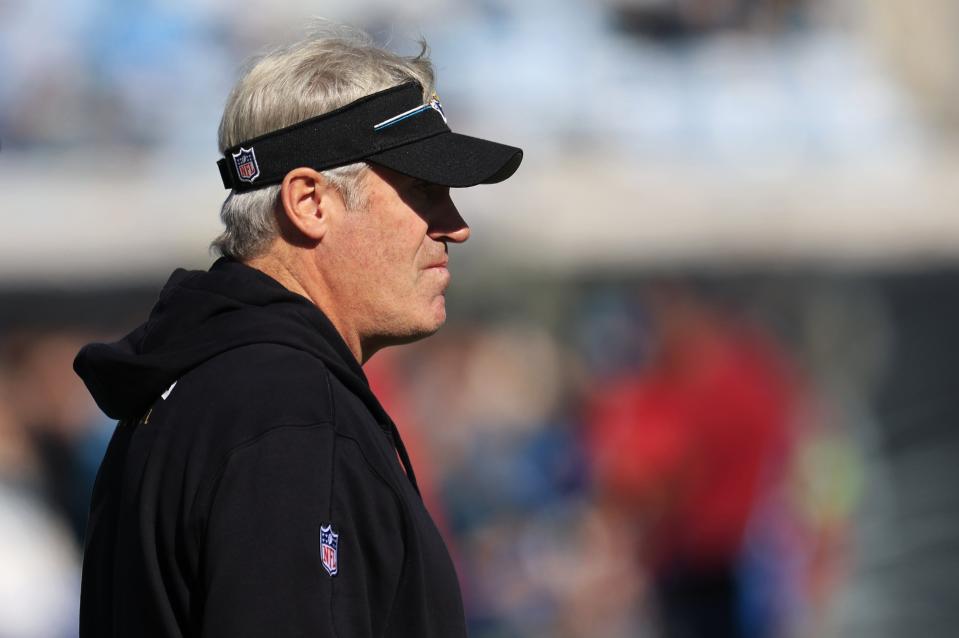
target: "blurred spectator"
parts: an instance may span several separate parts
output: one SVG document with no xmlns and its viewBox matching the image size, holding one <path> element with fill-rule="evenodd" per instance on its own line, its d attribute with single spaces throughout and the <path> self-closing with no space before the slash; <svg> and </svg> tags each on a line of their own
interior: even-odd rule
<svg viewBox="0 0 959 638">
<path fill-rule="evenodd" d="M 641 580 L 633 564 L 620 560 L 629 537 L 590 502 L 570 386 L 571 357 L 542 327 L 517 319 L 503 324 L 451 326 L 429 341 L 412 349 L 396 379 L 407 387 L 397 407 L 413 416 L 409 422 L 423 429 L 423 440 L 432 446 L 436 481 L 451 531 L 458 545 L 459 569 L 464 586 L 471 635 L 522 638 L 600 635 L 634 636 L 634 612 Z"/>
<path fill-rule="evenodd" d="M 113 427 L 85 395 L 85 389 L 71 367 L 76 352 L 89 338 L 81 332 L 63 329 L 46 331 L 22 330 L 8 334 L 0 343 L 0 360 L 8 375 L 8 408 L 27 435 L 31 455 L 37 459 L 38 483 L 43 499 L 72 533 L 76 548 L 82 544 L 94 478 L 109 436 Z"/>
<path fill-rule="evenodd" d="M 590 442 L 597 480 L 608 504 L 635 517 L 642 540 L 641 557 L 651 573 L 664 634 L 670 638 L 770 636 L 775 634 L 775 623 L 755 621 L 765 610 L 747 608 L 740 570 L 744 539 L 750 520 L 765 495 L 782 484 L 789 450 L 794 387 L 783 357 L 764 336 L 717 310 L 682 288 L 664 286 L 651 295 L 651 309 L 658 348 L 645 368 L 596 390 L 589 415 Z"/>
<path fill-rule="evenodd" d="M 79 558 L 76 546 L 67 527 L 45 503 L 43 467 L 29 432 L 13 407 L 17 402 L 14 372 L 4 365 L 0 369 L 0 636 L 15 638 L 63 638 L 76 635 L 79 591 Z"/>
</svg>

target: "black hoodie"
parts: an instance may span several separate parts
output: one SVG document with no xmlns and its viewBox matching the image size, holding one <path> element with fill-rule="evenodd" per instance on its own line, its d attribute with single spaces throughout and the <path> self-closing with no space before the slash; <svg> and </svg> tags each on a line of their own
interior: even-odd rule
<svg viewBox="0 0 959 638">
<path fill-rule="evenodd" d="M 86 345 L 73 364 L 104 413 L 120 421 L 98 473 L 89 520 L 83 566 L 80 633 L 83 638 L 213 636 L 460 637 L 466 634 L 459 588 L 449 555 L 419 496 L 413 472 L 395 427 L 372 393 L 362 370 L 329 320 L 314 305 L 261 272 L 234 261 L 221 258 L 206 272 L 177 270 L 166 284 L 147 322 L 117 343 Z"/>
</svg>

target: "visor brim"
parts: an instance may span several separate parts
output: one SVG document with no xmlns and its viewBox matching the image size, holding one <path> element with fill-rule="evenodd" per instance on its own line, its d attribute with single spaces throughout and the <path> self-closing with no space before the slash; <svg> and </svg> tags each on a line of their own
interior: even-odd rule
<svg viewBox="0 0 959 638">
<path fill-rule="evenodd" d="M 522 161 L 523 151 L 518 148 L 483 139 L 450 132 L 439 134 L 366 157 L 367 161 L 384 166 L 400 173 L 432 183 L 453 187 L 464 187 L 501 182 L 510 177 L 517 169 Z"/>
</svg>

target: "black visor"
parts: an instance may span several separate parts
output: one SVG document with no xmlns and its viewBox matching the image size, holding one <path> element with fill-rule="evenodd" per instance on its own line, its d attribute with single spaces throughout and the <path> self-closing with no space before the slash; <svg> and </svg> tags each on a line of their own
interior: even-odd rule
<svg viewBox="0 0 959 638">
<path fill-rule="evenodd" d="M 424 104 L 421 85 L 408 83 L 364 97 L 336 110 L 244 142 L 228 149 L 218 164 L 224 187 L 241 193 L 281 182 L 289 171 L 302 166 L 324 170 L 361 161 L 368 161 L 428 182 L 454 187 L 463 187 L 502 181 L 512 175 L 521 163 L 523 152 L 518 148 L 451 132 L 441 105 L 436 97 Z"/>
</svg>

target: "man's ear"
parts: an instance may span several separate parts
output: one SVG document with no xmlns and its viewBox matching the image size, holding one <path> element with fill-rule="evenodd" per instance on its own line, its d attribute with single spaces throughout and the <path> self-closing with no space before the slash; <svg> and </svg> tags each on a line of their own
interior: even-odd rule
<svg viewBox="0 0 959 638">
<path fill-rule="evenodd" d="M 321 241 L 327 230 L 331 217 L 344 208 L 340 194 L 319 171 L 305 167 L 299 167 L 287 173 L 281 185 L 280 197 L 283 210 L 287 218 L 294 227 L 307 238 L 316 241 Z"/>
</svg>

